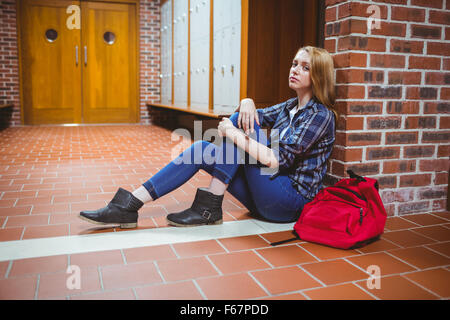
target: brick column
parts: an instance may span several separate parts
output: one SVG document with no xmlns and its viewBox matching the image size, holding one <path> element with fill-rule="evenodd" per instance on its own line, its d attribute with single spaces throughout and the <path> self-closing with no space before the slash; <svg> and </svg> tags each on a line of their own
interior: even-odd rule
<svg viewBox="0 0 450 320">
<path fill-rule="evenodd" d="M 140 97 L 140 123 L 146 124 L 152 123 L 152 118 L 160 118 L 162 115 L 157 111 L 151 113 L 145 104 L 160 102 L 160 80 L 159 76 L 160 72 L 160 0 L 140 0 L 140 7 L 140 75 L 139 91 Z"/>
<path fill-rule="evenodd" d="M 337 136 L 328 176 L 333 181 L 347 176 L 345 172 L 349 168 L 361 175 L 374 177 L 379 180 L 381 195 L 389 215 L 399 215 L 420 212 L 442 211 L 446 209 L 450 147 L 450 26 L 450 0 L 410 0 L 354 1 L 326 0 L 325 48 L 334 56 L 336 72 L 337 109 L 340 113 L 337 129 Z"/>
<path fill-rule="evenodd" d="M 16 20 L 16 0 L 0 0 L 0 104 L 5 105 L 13 104 L 13 111 L 10 123 L 12 126 L 21 124 L 20 115 L 20 106 L 18 52 Z"/>
</svg>

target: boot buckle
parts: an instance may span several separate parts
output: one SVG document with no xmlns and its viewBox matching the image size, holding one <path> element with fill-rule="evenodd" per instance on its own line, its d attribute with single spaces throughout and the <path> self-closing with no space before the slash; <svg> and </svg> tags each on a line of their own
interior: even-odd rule
<svg viewBox="0 0 450 320">
<path fill-rule="evenodd" d="M 202 218 L 203 217 L 208 220 L 210 220 L 212 213 L 207 210 L 204 210 L 202 214 Z"/>
</svg>

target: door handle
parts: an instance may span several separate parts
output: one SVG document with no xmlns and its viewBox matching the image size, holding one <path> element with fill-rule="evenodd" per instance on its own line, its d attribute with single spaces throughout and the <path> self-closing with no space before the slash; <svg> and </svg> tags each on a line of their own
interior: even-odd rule
<svg viewBox="0 0 450 320">
<path fill-rule="evenodd" d="M 78 66 L 78 46 L 75 46 L 76 56 L 76 66 Z"/>
<path fill-rule="evenodd" d="M 87 66 L 87 46 L 84 46 L 84 58 L 85 66 Z"/>
</svg>

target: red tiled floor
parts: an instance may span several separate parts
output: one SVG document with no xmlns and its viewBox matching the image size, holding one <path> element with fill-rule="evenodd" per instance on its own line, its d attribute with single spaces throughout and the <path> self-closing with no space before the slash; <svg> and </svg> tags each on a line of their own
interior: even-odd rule
<svg viewBox="0 0 450 320">
<path fill-rule="evenodd" d="M 405 263 L 404 263 L 388 254 L 384 252 L 375 253 L 353 257 L 351 257 L 345 259 L 353 263 L 363 269 L 367 270 L 369 266 L 374 265 L 378 266 L 382 275 L 396 274 L 416 270 L 416 269 Z"/>
<path fill-rule="evenodd" d="M 426 247 L 443 255 L 450 256 L 450 241 L 446 242 L 434 244 L 428 245 Z"/>
<path fill-rule="evenodd" d="M 148 300 L 200 300 L 204 299 L 192 281 L 182 281 L 184 282 L 179 282 L 167 284 L 161 284 L 155 285 L 136 288 L 136 292 L 139 299 Z"/>
<path fill-rule="evenodd" d="M 25 230 L 22 239 L 32 239 L 39 238 L 56 237 L 65 236 L 69 235 L 69 224 L 59 224 L 57 225 L 35 226 L 25 227 Z"/>
<path fill-rule="evenodd" d="M 410 230 L 402 230 L 400 231 L 395 231 L 384 233 L 382 236 L 383 239 L 386 239 L 394 243 L 403 247 L 409 247 L 432 243 L 437 241 L 423 236 Z"/>
<path fill-rule="evenodd" d="M 285 293 L 293 291 L 297 291 L 309 288 L 318 287 L 323 286 L 317 281 L 305 272 L 297 267 L 292 267 L 279 268 L 265 271 L 252 272 L 255 278 L 272 294 L 276 294 Z"/>
<path fill-rule="evenodd" d="M 134 300 L 136 299 L 132 290 L 130 289 L 124 289 L 122 290 L 116 290 L 97 293 L 89 293 L 81 294 L 70 296 L 70 300 Z"/>
<path fill-rule="evenodd" d="M 345 261 L 340 259 L 341 260 L 335 260 L 310 264 L 306 264 L 302 265 L 302 269 L 303 268 L 326 285 L 330 285 L 362 279 L 370 277 L 367 274 L 349 263 Z"/>
<path fill-rule="evenodd" d="M 417 214 L 413 215 L 406 215 L 401 218 L 411 221 L 419 225 L 425 226 L 442 224 L 446 222 L 446 220 L 429 214 Z"/>
<path fill-rule="evenodd" d="M 37 276 L 27 276 L 27 277 L 0 279 L 0 300 L 30 300 L 34 299 L 36 292 L 37 280 Z"/>
<path fill-rule="evenodd" d="M 207 240 L 205 241 L 199 241 L 183 243 L 179 243 L 173 244 L 173 246 L 178 256 L 182 257 L 189 257 L 219 253 L 224 253 L 225 251 L 221 245 L 215 240 Z"/>
<path fill-rule="evenodd" d="M 265 262 L 256 254 L 252 251 L 241 251 L 238 252 L 219 254 L 209 256 L 209 258 L 222 274 L 227 274 L 246 271 L 262 269 L 270 268 L 270 266 Z"/>
<path fill-rule="evenodd" d="M 440 225 L 433 225 L 435 226 L 431 226 L 418 228 L 411 229 L 411 231 L 415 232 L 429 238 L 433 239 L 437 241 L 450 241 L 450 229 L 447 228 Z"/>
<path fill-rule="evenodd" d="M 385 230 L 380 240 L 355 250 L 342 250 L 298 240 L 273 248 L 270 243 L 293 237 L 290 230 L 255 235 L 85 253 L 34 258 L 0 262 L 0 299 L 235 299 L 449 299 L 449 293 L 446 281 L 450 268 L 450 212 L 434 212 L 388 217 Z M 104 207 L 120 187 L 131 191 L 140 185 L 170 161 L 170 150 L 175 144 L 170 140 L 171 131 L 155 126 L 120 126 L 38 127 L 11 128 L 0 132 L 0 144 L 9 154 L 0 160 L 0 241 L 22 240 L 63 236 L 94 236 L 98 234 L 131 231 L 93 225 L 78 219 L 79 211 Z M 168 227 L 165 216 L 169 213 L 183 210 L 191 205 L 197 188 L 208 186 L 211 176 L 201 169 L 191 180 L 170 194 L 144 206 L 140 211 L 138 230 Z M 223 204 L 224 220 L 229 221 L 252 219 L 247 209 L 226 191 Z M 66 273 L 67 264 L 79 266 L 81 271 L 81 290 L 68 290 L 66 281 L 71 275 Z M 367 285 L 368 274 L 364 272 L 369 265 L 379 265 L 381 273 L 381 289 L 369 289 Z M 16 140 L 20 142 L 25 153 L 16 149 Z"/>
<path fill-rule="evenodd" d="M 230 238 L 220 239 L 219 241 L 227 250 L 232 251 L 236 251 L 248 249 L 260 248 L 264 247 L 268 247 L 271 245 L 261 237 L 257 235 L 252 235 L 250 236 L 246 236 Z"/>
<path fill-rule="evenodd" d="M 443 298 L 450 298 L 450 271 L 440 268 L 434 269 L 409 273 L 404 275 L 404 277 L 424 287 Z"/>
<path fill-rule="evenodd" d="M 146 261 L 173 259 L 177 257 L 169 245 L 159 245 L 161 246 L 156 246 L 135 248 L 123 249 L 124 255 L 128 263 L 141 262 Z"/>
<path fill-rule="evenodd" d="M 314 262 L 318 260 L 313 256 L 298 246 L 296 245 L 286 245 L 284 246 L 280 246 L 264 249 L 256 250 L 261 256 L 275 267 L 285 266 L 292 265 L 301 264 L 307 262 Z"/>
<path fill-rule="evenodd" d="M 114 265 L 119 265 L 124 263 L 120 250 L 110 250 L 112 251 L 93 252 L 73 254 L 70 255 L 70 264 L 79 266 L 80 268 L 89 267 L 103 266 Z"/>
<path fill-rule="evenodd" d="M 31 258 L 26 259 L 16 260 L 12 262 L 12 266 L 9 273 L 8 277 L 14 277 L 26 275 L 30 275 L 44 273 L 51 273 L 59 271 L 66 271 L 68 264 L 68 260 L 66 255 L 60 255 L 56 256 Z"/>
<path fill-rule="evenodd" d="M 382 277 L 380 280 L 380 287 L 378 290 L 377 288 L 369 289 L 371 294 L 375 295 L 378 298 L 384 300 L 395 300 L 399 299 L 406 300 L 422 300 L 435 299 L 439 297 L 416 285 L 410 281 L 401 276 L 395 275 L 397 276 Z M 360 281 L 362 282 L 357 282 L 362 286 L 366 286 L 365 282 Z"/>
<path fill-rule="evenodd" d="M 70 282 L 75 273 L 57 272 L 58 273 L 41 274 L 39 280 L 38 299 L 48 299 L 66 297 L 64 296 L 88 292 L 101 291 L 100 276 L 97 268 L 82 268 L 80 271 L 80 280 L 79 282 L 80 288 L 70 287 L 67 285 L 68 281 L 74 285 L 78 282 Z"/>
<path fill-rule="evenodd" d="M 450 258 L 449 258 L 423 247 L 415 247 L 413 248 L 399 249 L 390 251 L 391 254 L 408 263 L 418 268 L 423 269 L 433 267 L 449 265 L 450 263 Z"/>
<path fill-rule="evenodd" d="M 163 282 L 153 262 L 144 262 L 142 263 L 137 263 L 125 265 L 117 265 L 102 267 L 100 271 L 105 289 L 115 289 L 124 288 L 137 285 L 142 285 Z"/>
<path fill-rule="evenodd" d="M 160 271 L 165 280 L 170 282 L 175 281 L 192 279 L 200 277 L 204 277 L 211 276 L 219 274 L 218 273 L 205 257 L 197 257 L 193 258 L 187 258 L 175 260 L 166 260 L 157 262 Z"/>
<path fill-rule="evenodd" d="M 237 274 L 205 278 L 196 280 L 196 281 L 207 299 L 216 300 L 238 300 L 262 297 L 267 296 L 266 292 L 246 273 Z"/>
<path fill-rule="evenodd" d="M 303 291 L 305 295 L 314 300 L 373 300 L 374 298 L 370 295 L 354 284 L 350 283 L 343 284 L 327 287 L 315 289 L 307 290 Z"/>
<path fill-rule="evenodd" d="M 407 229 L 419 226 L 419 225 L 414 223 L 414 222 L 407 220 L 402 217 L 389 217 L 391 218 L 387 219 L 385 227 L 385 231 L 393 231 L 398 230 Z"/>
<path fill-rule="evenodd" d="M 349 256 L 358 255 L 359 253 L 355 250 L 345 250 L 339 249 L 317 244 L 311 243 L 303 243 L 299 246 L 305 249 L 305 250 L 317 258 L 321 260 L 326 260 L 340 258 Z"/>
</svg>

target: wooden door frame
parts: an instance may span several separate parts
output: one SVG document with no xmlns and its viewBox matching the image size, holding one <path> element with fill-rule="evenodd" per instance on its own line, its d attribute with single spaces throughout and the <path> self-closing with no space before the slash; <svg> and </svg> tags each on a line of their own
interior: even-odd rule
<svg viewBox="0 0 450 320">
<path fill-rule="evenodd" d="M 134 4 L 136 17 L 135 21 L 136 39 L 136 56 L 135 54 L 136 62 L 136 79 L 135 77 L 137 91 L 136 94 L 136 123 L 140 123 L 141 118 L 140 107 L 140 88 L 141 90 L 140 81 L 140 54 L 141 50 L 140 41 L 140 0 L 75 0 L 72 2 L 109 2 L 129 4 Z M 20 112 L 20 121 L 21 125 L 25 125 L 24 107 L 23 98 L 24 95 L 23 90 L 23 79 L 22 72 L 23 68 L 21 38 L 21 18 L 23 2 L 21 1 L 16 1 L 16 27 L 18 55 L 19 90 Z"/>
</svg>

